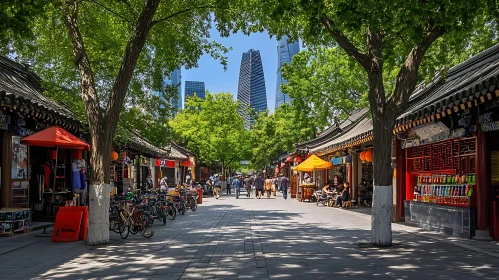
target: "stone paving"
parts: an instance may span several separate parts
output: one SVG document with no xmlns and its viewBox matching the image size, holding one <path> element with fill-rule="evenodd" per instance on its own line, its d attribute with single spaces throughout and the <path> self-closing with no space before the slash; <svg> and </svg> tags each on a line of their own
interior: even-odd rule
<svg viewBox="0 0 499 280">
<path fill-rule="evenodd" d="M 394 225 L 394 246 L 390 248 L 374 248 L 368 245 L 370 222 L 368 215 L 348 210 L 318 206 L 311 203 L 300 203 L 294 200 L 284 200 L 279 193 L 277 197 L 257 199 L 244 197 L 222 196 L 219 200 L 206 198 L 195 212 L 190 211 L 163 226 L 155 225 L 156 233 L 151 239 L 130 235 L 127 240 L 122 240 L 118 234 L 112 233 L 110 243 L 104 246 L 88 247 L 81 242 L 69 243 L 51 243 L 50 238 L 40 237 L 34 234 L 14 238 L 11 242 L 22 242 L 23 246 L 11 251 L 0 253 L 0 279 L 301 279 L 430 279 L 497 279 L 499 274 L 499 255 L 478 249 L 472 245 L 423 232 L 411 227 Z M 487 246 L 496 246 L 489 242 Z"/>
</svg>

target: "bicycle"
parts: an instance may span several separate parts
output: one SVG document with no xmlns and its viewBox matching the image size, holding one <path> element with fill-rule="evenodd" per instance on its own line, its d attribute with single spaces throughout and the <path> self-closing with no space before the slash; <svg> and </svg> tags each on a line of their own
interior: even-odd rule
<svg viewBox="0 0 499 280">
<path fill-rule="evenodd" d="M 167 219 L 170 220 L 174 220 L 176 216 L 176 212 L 177 212 L 173 202 L 172 202 L 170 197 L 170 201 L 166 199 L 167 196 L 163 194 L 160 194 L 159 197 L 159 201 L 160 201 L 164 204 L 163 209 L 164 212 Z"/>
<path fill-rule="evenodd" d="M 191 191 L 186 194 L 186 208 L 193 210 L 191 211 L 196 211 L 197 209 L 197 202 L 198 194 L 194 192 Z"/>
<path fill-rule="evenodd" d="M 145 211 L 150 213 L 151 214 L 153 218 L 153 223 L 155 219 L 163 223 L 163 225 L 166 225 L 166 220 L 167 220 L 165 208 L 163 201 L 159 200 L 157 196 L 154 194 L 146 196 L 145 195 L 144 201 L 147 206 L 145 210 Z"/>
<path fill-rule="evenodd" d="M 177 212 L 182 215 L 184 215 L 185 214 L 186 210 L 185 200 L 182 199 L 182 196 L 178 195 L 172 196 L 173 195 L 168 195 L 171 199 L 173 201 L 173 205 L 176 211 Z"/>
<path fill-rule="evenodd" d="M 153 227 L 152 226 L 153 220 L 151 215 L 145 211 L 144 204 L 137 204 L 137 200 L 133 199 L 133 205 L 131 211 L 129 211 L 124 207 L 120 208 L 119 213 L 118 225 L 119 227 L 119 232 L 122 239 L 126 239 L 131 232 L 134 235 L 138 233 L 147 238 L 149 238 L 153 236 L 155 232 L 149 228 Z"/>
<path fill-rule="evenodd" d="M 124 202 L 125 198 L 121 196 L 116 196 L 115 195 L 114 200 L 110 201 L 109 223 L 109 229 L 115 232 L 120 233 L 120 229 L 123 227 L 120 227 L 120 214 L 119 216 L 120 208 L 120 202 Z"/>
</svg>

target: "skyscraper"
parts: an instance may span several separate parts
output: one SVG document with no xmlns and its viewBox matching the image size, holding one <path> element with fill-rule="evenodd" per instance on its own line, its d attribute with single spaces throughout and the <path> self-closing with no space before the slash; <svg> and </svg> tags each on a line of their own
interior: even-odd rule
<svg viewBox="0 0 499 280">
<path fill-rule="evenodd" d="M 288 43 L 288 37 L 284 36 L 278 42 L 277 50 L 278 56 L 278 64 L 276 84 L 276 92 L 275 109 L 283 104 L 291 101 L 291 99 L 288 95 L 281 92 L 280 88 L 282 83 L 288 83 L 282 76 L 281 67 L 286 63 L 290 63 L 293 56 L 299 52 L 300 50 L 299 42 Z"/>
<path fill-rule="evenodd" d="M 198 98 L 205 99 L 206 95 L 205 90 L 205 86 L 204 82 L 196 81 L 186 81 L 185 84 L 184 101 L 184 105 L 187 101 L 188 97 L 193 97 L 195 93 Z M 191 106 L 190 109 L 192 110 L 195 108 Z"/>
<path fill-rule="evenodd" d="M 174 97 L 173 96 L 169 102 L 172 106 L 176 108 L 175 114 L 178 110 L 182 109 L 182 104 L 181 75 L 181 70 L 179 69 L 175 69 L 170 75 L 170 77 L 165 77 L 163 81 L 163 86 L 165 87 L 168 85 L 173 86 L 177 86 L 178 94 L 178 98 Z M 154 94 L 162 99 L 164 99 L 164 97 L 162 93 L 158 92 L 154 92 Z"/>
<path fill-rule="evenodd" d="M 186 81 L 185 84 L 185 94 L 184 92 L 185 97 L 185 101 L 187 101 L 187 98 L 190 97 L 194 96 L 194 92 L 199 98 L 205 99 L 205 84 L 204 82 L 196 81 Z"/>
<path fill-rule="evenodd" d="M 258 50 L 251 49 L 247 52 L 243 53 L 241 63 L 238 86 L 237 98 L 243 107 L 247 107 L 248 106 L 253 109 L 258 113 L 267 109 L 267 100 L 264 73 L 260 53 Z M 249 128 L 254 124 L 254 119 L 244 111 L 240 113 L 246 121 L 246 127 Z"/>
</svg>

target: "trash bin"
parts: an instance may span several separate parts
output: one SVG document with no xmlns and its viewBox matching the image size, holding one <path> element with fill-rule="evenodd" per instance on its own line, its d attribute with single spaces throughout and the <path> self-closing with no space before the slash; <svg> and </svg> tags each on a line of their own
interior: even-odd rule
<svg viewBox="0 0 499 280">
<path fill-rule="evenodd" d="M 200 204 L 202 204 L 203 192 L 203 188 L 198 188 L 200 187 L 196 188 L 198 195 L 198 199 L 197 203 Z"/>
</svg>

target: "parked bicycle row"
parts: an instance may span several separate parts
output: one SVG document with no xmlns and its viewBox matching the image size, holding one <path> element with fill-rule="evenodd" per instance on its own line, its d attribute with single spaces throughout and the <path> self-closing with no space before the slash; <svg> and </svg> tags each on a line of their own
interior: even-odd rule
<svg viewBox="0 0 499 280">
<path fill-rule="evenodd" d="M 149 191 L 145 194 L 139 196 L 131 192 L 126 194 L 126 196 L 115 196 L 111 199 L 109 216 L 110 224 L 110 229 L 120 234 L 121 238 L 126 239 L 131 232 L 133 236 L 138 233 L 147 238 L 152 237 L 155 233 L 151 226 L 156 221 L 166 226 L 167 220 L 175 220 L 177 213 L 183 216 L 188 209 L 196 212 L 197 206 L 198 194 L 193 190 L 188 190 L 181 188 L 176 188 L 175 192 L 165 193 L 159 193 L 155 191 Z"/>
</svg>

